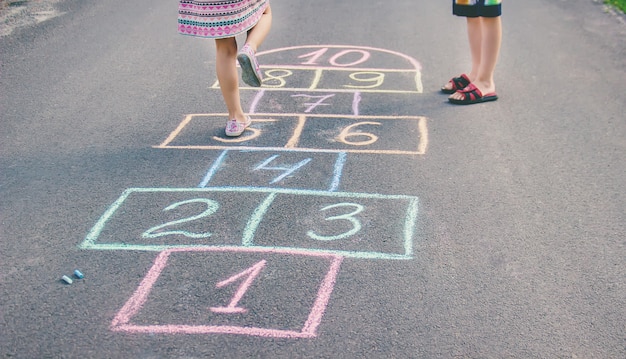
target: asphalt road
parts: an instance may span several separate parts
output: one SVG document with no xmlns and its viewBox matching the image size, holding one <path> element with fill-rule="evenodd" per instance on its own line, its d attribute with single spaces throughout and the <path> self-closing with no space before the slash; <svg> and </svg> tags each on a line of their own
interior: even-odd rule
<svg viewBox="0 0 626 359">
<path fill-rule="evenodd" d="M 224 107 L 215 80 L 213 43 L 176 34 L 176 1 L 66 0 L 56 5 L 62 15 L 0 37 L 0 358 L 626 358 L 626 121 L 626 28 L 624 17 L 606 12 L 601 4 L 590 0 L 505 2 L 503 47 L 496 76 L 499 101 L 466 107 L 451 106 L 437 89 L 450 77 L 469 70 L 464 20 L 453 17 L 446 1 L 330 1 L 272 0 L 275 24 L 258 57 L 268 78 L 261 90 L 242 88 L 242 100 L 255 122 L 240 142 L 229 142 L 223 137 Z M 63 275 L 75 278 L 71 285 L 60 280 Z M 84 274 L 83 280 L 72 276 L 76 268 Z"/>
</svg>

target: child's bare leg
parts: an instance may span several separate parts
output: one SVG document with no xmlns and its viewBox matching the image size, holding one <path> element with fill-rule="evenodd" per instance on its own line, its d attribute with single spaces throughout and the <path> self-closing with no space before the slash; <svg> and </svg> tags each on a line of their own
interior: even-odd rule
<svg viewBox="0 0 626 359">
<path fill-rule="evenodd" d="M 484 94 L 495 92 L 494 74 L 500 51 L 502 35 L 502 30 L 501 17 L 489 17 L 487 18 L 482 18 L 482 37 L 481 62 L 475 79 L 473 79 L 474 83 L 481 91 Z"/>
<path fill-rule="evenodd" d="M 472 64 L 471 71 L 468 75 L 469 79 L 473 82 L 477 75 L 481 60 L 481 43 L 482 39 L 481 30 L 481 25 L 480 18 L 474 17 L 476 18 L 467 17 L 467 29 L 468 37 L 470 48 L 471 60 Z M 444 87 L 444 89 L 452 89 L 454 84 L 450 81 Z"/>
<path fill-rule="evenodd" d="M 473 40 L 481 44 L 476 55 L 473 48 L 472 52 L 473 60 L 472 72 L 469 76 L 472 82 L 484 95 L 490 93 L 495 92 L 494 74 L 500 50 L 502 34 L 501 21 L 501 17 L 479 17 L 480 30 L 475 30 L 480 36 L 480 40 L 476 39 Z M 449 97 L 455 99 L 463 100 L 463 94 L 455 93 Z M 470 34 L 470 46 L 472 42 L 472 38 Z M 477 64 L 474 60 L 475 58 L 479 59 Z"/>
<path fill-rule="evenodd" d="M 467 21 L 468 38 L 470 47 L 472 66 L 471 71 L 468 76 L 472 82 L 476 79 L 482 60 L 483 31 L 484 31 L 482 24 L 482 18 L 478 17 L 471 18 L 468 16 Z"/>
<path fill-rule="evenodd" d="M 272 22 L 272 15 L 270 6 L 268 5 L 265 10 L 263 14 L 257 23 L 252 29 L 248 31 L 246 42 L 252 49 L 256 53 L 258 48 L 262 43 L 265 39 L 271 28 Z"/>
<path fill-rule="evenodd" d="M 221 91 L 229 113 L 229 119 L 235 118 L 241 122 L 246 122 L 246 117 L 241 106 L 239 91 L 238 77 L 238 73 L 236 65 L 237 47 L 236 39 L 233 36 L 232 38 L 220 39 L 215 39 L 216 47 L 216 71 Z"/>
</svg>

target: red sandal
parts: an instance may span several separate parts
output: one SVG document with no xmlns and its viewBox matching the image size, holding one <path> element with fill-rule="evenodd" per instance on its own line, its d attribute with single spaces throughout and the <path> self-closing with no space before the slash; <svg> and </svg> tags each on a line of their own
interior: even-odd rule
<svg viewBox="0 0 626 359">
<path fill-rule="evenodd" d="M 444 87 L 441 88 L 441 92 L 447 94 L 451 94 L 455 92 L 463 89 L 468 86 L 471 82 L 469 78 L 466 74 L 462 74 L 458 77 L 455 77 L 450 80 L 449 83 L 452 83 L 452 88 L 448 89 Z"/>
<path fill-rule="evenodd" d="M 463 99 L 456 99 L 450 98 L 448 99 L 450 103 L 460 105 L 466 105 L 486 102 L 490 101 L 494 101 L 498 99 L 498 97 L 495 92 L 490 93 L 483 95 L 481 91 L 472 83 L 462 90 L 456 92 L 463 94 Z"/>
</svg>

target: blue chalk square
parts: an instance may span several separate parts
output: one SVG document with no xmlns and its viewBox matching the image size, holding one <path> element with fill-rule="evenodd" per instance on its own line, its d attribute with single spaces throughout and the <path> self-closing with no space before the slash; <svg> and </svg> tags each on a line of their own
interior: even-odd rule
<svg viewBox="0 0 626 359">
<path fill-rule="evenodd" d="M 211 165 L 198 187 L 217 187 L 221 186 L 244 187 L 286 188 L 299 189 L 336 191 L 339 187 L 344 164 L 346 158 L 345 154 L 323 153 L 244 151 L 224 151 Z"/>
</svg>

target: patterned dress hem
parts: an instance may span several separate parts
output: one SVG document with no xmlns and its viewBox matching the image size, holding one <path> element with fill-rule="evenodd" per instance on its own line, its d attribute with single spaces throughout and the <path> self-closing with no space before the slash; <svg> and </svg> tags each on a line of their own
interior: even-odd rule
<svg viewBox="0 0 626 359">
<path fill-rule="evenodd" d="M 230 18 L 225 14 L 218 16 L 219 21 L 210 22 L 211 16 L 199 16 L 195 15 L 187 9 L 182 9 L 183 0 L 179 2 L 178 25 L 178 33 L 182 35 L 212 39 L 221 39 L 234 37 L 250 30 L 256 25 L 269 5 L 269 0 L 257 0 L 258 5 L 253 8 L 247 15 L 239 16 L 241 14 L 233 14 Z"/>
</svg>

